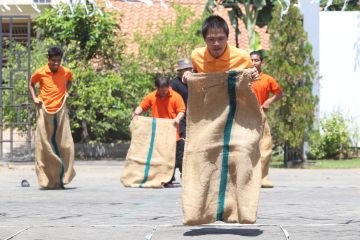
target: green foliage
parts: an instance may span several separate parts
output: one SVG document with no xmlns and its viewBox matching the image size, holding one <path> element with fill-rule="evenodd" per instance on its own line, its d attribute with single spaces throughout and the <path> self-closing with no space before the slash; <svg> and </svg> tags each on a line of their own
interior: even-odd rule
<svg viewBox="0 0 360 240">
<path fill-rule="evenodd" d="M 317 80 L 316 73 L 316 65 L 312 56 L 312 48 L 303 29 L 302 18 L 298 8 L 294 6 L 294 1 L 291 1 L 291 5 L 287 14 L 283 16 L 282 21 L 280 18 L 281 5 L 277 4 L 273 12 L 273 19 L 269 25 L 269 31 L 272 46 L 266 57 L 267 64 L 263 70 L 275 78 L 283 88 L 285 96 L 279 103 L 274 105 L 270 112 L 270 118 L 273 136 L 275 145 L 285 145 L 301 150 L 307 137 L 307 133 L 311 130 L 313 124 L 315 107 L 318 99 L 312 94 L 313 81 Z"/>
<path fill-rule="evenodd" d="M 323 119 L 320 124 L 320 129 L 314 130 L 310 137 L 310 155 L 317 159 L 326 158 L 342 158 L 347 157 L 351 150 L 351 135 L 350 130 L 349 123 L 340 113 L 336 112 L 328 116 Z"/>
<path fill-rule="evenodd" d="M 31 73 L 47 63 L 47 48 L 52 45 L 61 45 L 64 50 L 63 64 L 71 69 L 73 73 L 73 85 L 69 93 L 68 105 L 70 117 L 70 122 L 75 142 L 112 142 L 129 139 L 129 126 L 131 113 L 145 95 L 154 89 L 153 79 L 157 73 L 171 75 L 174 71 L 174 65 L 180 57 L 190 56 L 190 52 L 197 45 L 203 42 L 197 31 L 201 28 L 201 21 L 194 18 L 195 13 L 187 8 L 174 5 L 177 17 L 175 22 L 162 22 L 159 26 L 159 32 L 149 36 L 137 36 L 137 43 L 141 49 L 140 53 L 123 55 L 124 43 L 123 38 L 119 38 L 118 27 L 115 23 L 115 16 L 105 12 L 103 16 L 96 14 L 91 16 L 84 14 L 84 10 L 79 5 L 72 16 L 67 6 L 62 5 L 63 15 L 58 17 L 58 9 L 50 9 L 42 13 L 36 20 L 37 31 L 41 32 L 41 38 L 32 42 L 31 58 Z M 5 110 L 6 123 L 14 122 L 19 115 L 16 111 Z M 24 75 L 18 83 L 24 94 L 27 102 L 27 76 Z M 9 59 L 8 70 L 4 75 L 7 79 L 11 64 L 16 64 L 16 60 Z M 27 109 L 22 109 L 21 113 L 26 120 Z M 9 96 L 4 96 L 5 101 L 9 101 Z M 35 114 L 32 114 L 32 121 L 35 122 Z M 99 66 L 94 65 L 100 60 Z M 19 97 L 15 101 L 22 101 Z M 18 47 L 24 50 L 22 45 Z"/>
<path fill-rule="evenodd" d="M 75 131 L 81 129 L 82 131 L 81 136 L 77 135 L 77 141 L 106 142 L 114 142 L 120 139 L 129 139 L 129 134 L 128 127 L 132 110 L 134 106 L 133 103 L 139 100 L 143 92 L 141 89 L 144 89 L 144 81 L 149 82 L 145 79 L 135 79 L 139 81 L 134 81 L 130 78 L 125 79 L 116 71 L 97 72 L 91 68 L 84 69 L 80 68 L 73 71 L 75 81 L 74 82 L 72 94 L 69 99 L 70 113 L 72 121 L 72 126 Z"/>
<path fill-rule="evenodd" d="M 32 44 L 32 73 L 41 66 L 47 63 L 47 48 L 52 45 L 61 45 L 64 50 L 63 64 L 73 70 L 73 84 L 68 101 L 71 127 L 73 131 L 74 140 L 84 142 L 108 142 L 128 138 L 129 109 L 129 102 L 122 98 L 134 84 L 130 84 L 121 78 L 119 71 L 119 63 L 123 56 L 124 42 L 114 14 L 108 12 L 91 14 L 87 14 L 83 5 L 75 6 L 73 14 L 67 5 L 61 5 L 62 15 L 58 15 L 59 7 L 48 9 L 36 18 L 36 29 L 40 34 L 40 39 Z M 88 5 L 89 10 L 93 12 L 92 5 Z M 98 61 L 96 68 L 94 59 Z"/>
<path fill-rule="evenodd" d="M 30 109 L 28 98 L 27 83 L 27 68 L 28 64 L 27 57 L 27 48 L 19 43 L 13 42 L 11 48 L 9 40 L 5 38 L 2 46 L 8 46 L 3 49 L 3 56 L 6 61 L 2 69 L 2 76 L 3 80 L 2 85 L 3 89 L 2 94 L 2 114 L 4 124 L 3 128 L 13 127 L 23 131 L 27 130 L 28 113 Z"/>
<path fill-rule="evenodd" d="M 118 40 L 122 36 L 116 18 L 113 13 L 105 12 L 101 14 L 90 4 L 86 8 L 91 12 L 95 11 L 95 14 L 87 14 L 85 7 L 81 4 L 75 5 L 72 13 L 69 5 L 61 4 L 53 8 L 48 8 L 35 19 L 36 23 L 35 28 L 38 33 L 40 33 L 40 40 L 48 38 L 53 39 L 63 47 L 64 47 L 70 44 L 78 44 L 78 51 L 76 51 L 76 58 L 73 60 L 89 60 L 96 56 L 99 56 L 103 58 L 107 64 L 111 64 L 114 61 L 119 60 L 124 47 L 123 42 Z M 58 14 L 61 8 L 62 14 Z"/>
<path fill-rule="evenodd" d="M 346 5 L 344 0 L 333 0 L 331 5 L 329 6 L 327 10 L 330 11 L 341 11 L 344 7 L 345 5 L 345 11 L 359 11 L 360 9 L 359 1 L 357 0 L 350 0 L 346 1 Z M 328 0 L 320 0 L 320 6 L 321 10 L 325 10 L 324 9 L 327 5 Z"/>
<path fill-rule="evenodd" d="M 137 42 L 141 51 L 137 54 L 120 55 L 120 57 L 110 60 L 113 68 L 105 68 L 95 71 L 90 64 L 87 56 L 93 56 L 90 49 L 82 49 L 76 35 L 68 39 L 65 48 L 66 55 L 65 62 L 73 71 L 74 81 L 69 100 L 70 117 L 75 141 L 88 142 L 113 142 L 130 138 L 129 127 L 131 113 L 145 95 L 154 88 L 153 80 L 156 73 L 169 74 L 173 72 L 173 67 L 179 57 L 189 56 L 190 52 L 201 39 L 195 34 L 201 21 L 193 20 L 194 12 L 182 7 L 174 6 L 177 14 L 176 22 L 170 23 L 163 22 L 159 27 L 160 31 L 153 35 L 137 36 Z M 115 55 L 119 49 L 115 49 L 116 44 L 111 43 L 103 47 Z M 113 41 L 118 41 L 115 35 L 110 35 Z M 114 25 L 105 25 L 109 28 L 114 28 Z M 80 61 L 78 56 L 84 56 Z M 111 32 L 108 28 L 105 32 Z M 83 54 L 84 50 L 89 53 Z M 105 14 L 104 18 L 108 18 Z"/>
<path fill-rule="evenodd" d="M 176 14 L 176 18 L 175 22 L 167 22 L 164 20 L 158 25 L 159 31 L 150 36 L 148 34 L 144 35 L 137 34 L 135 40 L 138 45 L 140 50 L 135 61 L 141 64 L 143 71 L 152 75 L 156 73 L 164 75 L 170 75 L 174 73 L 174 66 L 181 57 L 190 57 L 191 52 L 194 48 L 196 46 L 203 43 L 202 37 L 200 35 L 199 31 L 201 27 L 202 21 L 201 19 L 195 19 L 195 12 L 189 8 L 173 4 L 172 6 L 174 9 Z"/>
</svg>

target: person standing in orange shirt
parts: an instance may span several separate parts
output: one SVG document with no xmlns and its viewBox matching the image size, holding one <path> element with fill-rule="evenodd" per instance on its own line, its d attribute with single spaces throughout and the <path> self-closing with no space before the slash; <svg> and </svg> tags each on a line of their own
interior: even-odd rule
<svg viewBox="0 0 360 240">
<path fill-rule="evenodd" d="M 47 64 L 40 68 L 33 74 L 29 83 L 29 90 L 34 103 L 38 106 L 44 104 L 47 111 L 52 112 L 56 112 L 60 108 L 62 104 L 67 91 L 70 89 L 72 82 L 72 72 L 67 68 L 60 66 L 62 58 L 63 52 L 59 47 L 50 47 L 48 54 L 48 64 Z M 35 88 L 36 83 L 40 85 L 39 94 L 37 98 Z"/>
<path fill-rule="evenodd" d="M 154 118 L 160 118 L 173 119 L 177 127 L 177 132 L 176 141 L 180 141 L 179 128 L 179 124 L 182 119 L 185 115 L 186 108 L 183 100 L 180 94 L 179 94 L 170 88 L 170 79 L 167 77 L 156 77 L 155 82 L 156 90 L 147 95 L 142 101 L 132 114 L 132 118 L 133 118 L 139 115 L 143 112 L 148 112 L 151 108 L 151 116 Z M 173 187 L 174 175 L 169 182 L 164 185 L 166 187 Z M 181 146 L 177 143 L 177 148 Z M 176 152 L 179 150 L 177 149 Z"/>
<path fill-rule="evenodd" d="M 36 171 L 39 181 L 39 185 L 43 188 L 55 189 L 64 188 L 64 184 L 68 184 L 76 174 L 73 168 L 74 156 L 74 145 L 72 137 L 66 104 L 67 93 L 71 86 L 72 80 L 72 74 L 70 69 L 61 66 L 63 54 L 63 50 L 56 46 L 48 48 L 48 63 L 37 70 L 32 76 L 29 82 L 28 87 L 30 95 L 37 108 L 37 124 L 35 136 L 35 147 Z M 40 84 L 38 97 L 36 96 L 35 85 Z"/>
<path fill-rule="evenodd" d="M 259 73 L 259 81 L 252 82 L 252 89 L 258 100 L 260 106 L 266 115 L 270 107 L 270 105 L 279 100 L 284 96 L 282 90 L 274 78 L 262 72 L 263 57 L 261 51 L 254 51 L 250 53 L 250 56 L 253 64 L 256 68 Z M 272 188 L 273 185 L 268 176 L 269 170 L 269 166 L 271 158 L 272 150 L 272 139 L 268 122 L 267 117 L 265 117 L 265 121 L 262 139 L 260 141 L 260 147 L 262 170 L 262 179 L 261 186 L 264 188 Z M 274 94 L 270 98 L 270 93 Z"/>
</svg>

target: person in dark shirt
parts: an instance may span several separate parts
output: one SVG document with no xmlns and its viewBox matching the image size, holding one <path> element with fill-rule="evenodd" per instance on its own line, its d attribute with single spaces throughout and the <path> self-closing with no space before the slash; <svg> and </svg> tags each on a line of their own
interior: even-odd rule
<svg viewBox="0 0 360 240">
<path fill-rule="evenodd" d="M 178 74 L 178 76 L 172 80 L 170 81 L 170 85 L 173 90 L 180 94 L 183 99 L 185 106 L 187 105 L 188 91 L 186 82 L 186 78 L 185 76 L 192 72 L 192 64 L 190 59 L 186 58 L 181 58 L 176 66 L 176 70 Z M 176 168 L 178 168 L 181 174 L 182 172 L 182 166 L 184 150 L 184 147 L 186 135 L 186 113 L 185 116 L 180 122 L 179 127 L 179 131 L 180 139 L 177 143 L 176 160 Z"/>
</svg>

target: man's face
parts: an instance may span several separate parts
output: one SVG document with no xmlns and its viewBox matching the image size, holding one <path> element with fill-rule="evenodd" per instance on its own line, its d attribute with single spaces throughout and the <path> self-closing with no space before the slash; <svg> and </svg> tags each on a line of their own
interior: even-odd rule
<svg viewBox="0 0 360 240">
<path fill-rule="evenodd" d="M 184 69 L 178 70 L 178 74 L 179 78 L 182 78 L 184 74 L 186 71 L 190 71 L 191 73 L 192 69 L 193 68 L 188 68 Z"/>
<path fill-rule="evenodd" d="M 251 57 L 252 62 L 254 66 L 258 71 L 259 72 L 261 72 L 261 68 L 262 62 L 260 56 L 256 54 L 253 54 L 249 57 Z"/>
<path fill-rule="evenodd" d="M 48 58 L 48 62 L 50 70 L 53 72 L 57 72 L 58 69 L 61 64 L 62 57 L 60 56 L 55 56 Z"/>
<path fill-rule="evenodd" d="M 161 98 L 162 96 L 162 98 L 167 96 L 169 91 L 169 86 L 163 86 L 165 87 L 161 87 L 157 89 L 157 90 L 159 94 Z"/>
<path fill-rule="evenodd" d="M 209 28 L 209 29 L 206 36 L 204 40 L 205 40 L 207 47 L 214 58 L 217 58 L 221 56 L 224 52 L 226 48 L 228 39 L 225 32 L 222 28 Z"/>
</svg>

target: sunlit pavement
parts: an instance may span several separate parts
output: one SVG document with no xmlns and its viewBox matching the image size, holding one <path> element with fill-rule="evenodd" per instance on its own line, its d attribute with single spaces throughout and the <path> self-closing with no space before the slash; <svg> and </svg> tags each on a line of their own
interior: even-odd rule
<svg viewBox="0 0 360 240">
<path fill-rule="evenodd" d="M 136 189 L 124 188 L 119 181 L 124 162 L 116 161 L 105 161 L 89 162 L 77 161 L 76 166 L 77 175 L 66 190 L 40 190 L 38 186 L 35 171 L 32 163 L 16 164 L 0 162 L 0 239 L 30 240 L 37 239 L 131 239 L 161 240 L 194 239 L 257 239 L 276 240 L 280 239 L 303 240 L 348 240 L 360 240 L 360 169 L 350 170 L 318 170 L 270 169 L 271 180 L 275 183 L 275 189 L 262 189 L 257 223 L 253 225 L 234 225 L 219 223 L 194 227 L 182 226 L 181 186 L 169 189 Z M 27 179 L 31 187 L 20 187 L 22 179 Z"/>
</svg>

